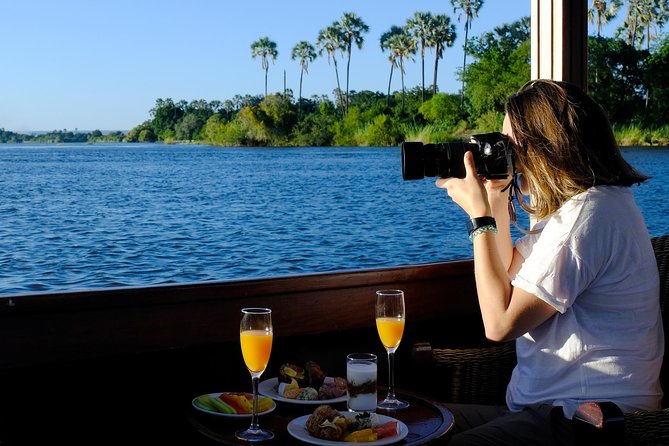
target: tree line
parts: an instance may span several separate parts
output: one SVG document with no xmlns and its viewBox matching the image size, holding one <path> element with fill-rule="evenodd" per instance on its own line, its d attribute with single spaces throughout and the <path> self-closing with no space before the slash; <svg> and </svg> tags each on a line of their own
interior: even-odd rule
<svg viewBox="0 0 669 446">
<path fill-rule="evenodd" d="M 440 93 L 437 83 L 438 66 L 446 48 L 452 46 L 456 36 L 456 29 L 447 15 L 417 12 L 402 26 L 392 26 L 378 39 L 381 50 L 388 53 L 389 66 L 388 87 L 386 93 L 349 90 L 351 51 L 362 48 L 368 27 L 355 13 L 344 13 L 341 18 L 319 32 L 315 44 L 301 40 L 292 49 L 291 56 L 300 66 L 299 92 L 296 99 L 291 89 L 269 94 L 267 86 L 270 64 L 278 55 L 277 45 L 268 37 L 262 37 L 251 44 L 251 57 L 260 59 L 265 75 L 265 96 L 239 95 L 223 101 L 157 99 L 148 120 L 123 135 L 86 135 L 86 142 L 117 139 L 132 142 L 193 142 L 230 146 L 394 146 L 405 140 L 437 141 L 464 137 L 473 133 L 500 129 L 505 99 L 530 78 L 530 25 L 527 17 L 472 38 L 467 33 L 483 4 L 483 0 L 450 0 L 460 20 L 464 19 L 465 49 L 462 67 L 457 74 L 462 83 L 460 94 Z M 601 37 L 601 27 L 622 13 L 623 0 L 593 0 L 589 13 L 590 22 L 596 27 L 596 35 L 589 36 L 589 91 L 608 113 L 620 141 L 625 145 L 669 143 L 669 131 L 666 118 L 669 101 L 668 73 L 669 39 L 659 34 L 668 17 L 667 0 L 629 0 L 622 24 L 613 37 Z M 302 83 L 310 64 L 319 55 L 326 57 L 335 71 L 336 85 L 332 99 L 325 95 L 302 98 Z M 406 89 L 404 75 L 409 62 L 415 62 L 420 54 L 421 85 Z M 431 49 L 435 55 L 431 85 L 425 86 L 425 51 Z M 401 89 L 391 92 L 392 80 L 397 71 L 401 78 Z M 340 84 L 339 63 L 346 60 L 345 86 Z M 7 132 L 0 132 L 0 141 L 7 137 Z M 57 132 L 52 137 L 65 137 Z"/>
</svg>

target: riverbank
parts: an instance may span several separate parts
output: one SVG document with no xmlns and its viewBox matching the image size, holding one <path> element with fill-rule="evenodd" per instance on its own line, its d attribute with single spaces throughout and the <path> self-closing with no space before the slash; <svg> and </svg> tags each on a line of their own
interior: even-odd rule
<svg viewBox="0 0 669 446">
<path fill-rule="evenodd" d="M 39 135 L 26 135 L 0 130 L 0 143 L 13 144 L 36 144 L 83 143 L 91 144 L 106 143 L 137 142 L 128 140 L 127 134 L 120 131 L 111 132 L 103 135 L 99 131 L 76 133 L 65 131 L 57 131 Z M 648 129 L 635 124 L 631 125 L 613 125 L 615 138 L 620 147 L 664 147 L 669 146 L 669 125 Z M 475 129 L 458 128 L 450 131 L 444 131 L 438 126 L 429 125 L 418 128 L 413 128 L 406 135 L 406 140 L 427 142 L 446 141 L 465 139 L 470 135 L 483 132 Z M 199 144 L 215 146 L 221 146 L 221 144 L 204 138 L 200 139 L 181 140 L 173 138 L 167 138 L 166 140 L 154 142 L 172 145 L 179 144 Z M 394 144 L 387 147 L 394 147 Z"/>
<path fill-rule="evenodd" d="M 629 125 L 627 126 L 614 126 L 614 132 L 616 139 L 620 147 L 651 146 L 665 146 L 669 145 L 669 124 L 655 129 L 646 129 L 642 128 L 637 125 Z"/>
</svg>

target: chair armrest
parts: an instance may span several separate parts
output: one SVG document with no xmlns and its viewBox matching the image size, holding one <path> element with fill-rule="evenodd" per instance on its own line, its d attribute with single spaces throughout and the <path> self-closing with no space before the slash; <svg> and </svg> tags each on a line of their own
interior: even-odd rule
<svg viewBox="0 0 669 446">
<path fill-rule="evenodd" d="M 669 408 L 645 411 L 637 411 L 623 414 L 621 410 L 612 402 L 588 402 L 579 406 L 572 420 L 577 444 L 584 445 L 620 445 L 624 444 L 635 445 L 669 445 Z"/>
</svg>

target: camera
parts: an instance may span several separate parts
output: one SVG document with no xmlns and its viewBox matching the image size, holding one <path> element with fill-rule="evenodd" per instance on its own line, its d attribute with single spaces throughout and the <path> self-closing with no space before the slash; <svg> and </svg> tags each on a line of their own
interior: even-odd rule
<svg viewBox="0 0 669 446">
<path fill-rule="evenodd" d="M 513 152 L 507 136 L 497 132 L 483 134 L 473 135 L 469 142 L 446 142 L 430 144 L 424 144 L 420 142 L 404 142 L 401 147 L 402 157 L 402 175 L 404 180 L 413 180 L 437 176 L 443 178 L 454 177 L 465 178 L 464 155 L 467 151 L 472 151 L 478 175 L 484 176 L 488 179 L 506 179 L 513 170 Z"/>
</svg>

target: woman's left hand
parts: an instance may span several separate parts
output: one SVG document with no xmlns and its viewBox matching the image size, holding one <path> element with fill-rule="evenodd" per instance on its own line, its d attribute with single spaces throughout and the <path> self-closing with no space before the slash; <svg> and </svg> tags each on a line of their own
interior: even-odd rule
<svg viewBox="0 0 669 446">
<path fill-rule="evenodd" d="M 466 152 L 464 156 L 464 163 L 466 175 L 463 179 L 453 177 L 449 178 L 441 178 L 436 180 L 436 186 L 447 190 L 449 196 L 472 218 L 492 215 L 492 211 L 488 200 L 488 196 L 484 181 L 478 176 L 472 152 Z"/>
</svg>

